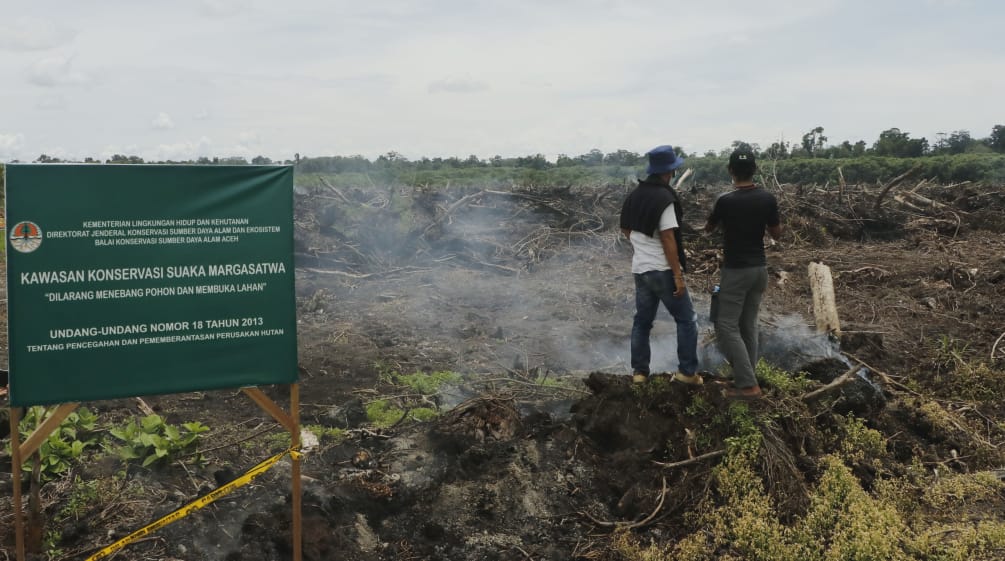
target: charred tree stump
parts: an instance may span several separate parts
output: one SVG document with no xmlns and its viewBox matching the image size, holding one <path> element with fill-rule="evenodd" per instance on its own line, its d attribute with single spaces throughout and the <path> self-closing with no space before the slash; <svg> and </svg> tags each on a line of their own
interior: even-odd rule
<svg viewBox="0 0 1005 561">
<path fill-rule="evenodd" d="M 813 305 L 817 332 L 832 334 L 837 337 L 841 335 L 840 323 L 836 307 L 832 276 L 829 267 L 821 263 L 811 262 L 808 266 L 808 273 L 813 299 Z"/>
</svg>

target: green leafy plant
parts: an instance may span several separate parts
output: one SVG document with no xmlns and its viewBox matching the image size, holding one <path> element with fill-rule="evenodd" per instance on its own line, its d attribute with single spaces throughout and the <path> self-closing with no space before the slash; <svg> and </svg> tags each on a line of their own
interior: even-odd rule
<svg viewBox="0 0 1005 561">
<path fill-rule="evenodd" d="M 168 462 L 187 454 L 191 454 L 196 448 L 201 435 L 210 429 L 199 422 L 184 423 L 179 426 L 168 424 L 158 415 L 147 415 L 137 423 L 135 419 L 129 419 L 122 425 L 109 430 L 110 435 L 123 443 L 115 449 L 120 458 L 127 461 L 140 460 L 143 466 L 148 466 L 157 462 Z M 201 462 L 201 456 L 195 455 L 196 463 Z"/>
<path fill-rule="evenodd" d="M 97 445 L 96 426 L 97 416 L 87 409 L 82 407 L 71 413 L 60 423 L 59 427 L 43 440 L 37 451 L 41 459 L 40 479 L 44 482 L 54 480 L 68 471 L 74 462 L 89 448 Z M 22 439 L 26 439 L 50 414 L 43 405 L 29 408 L 18 426 Z M 22 465 L 22 470 L 28 472 L 32 471 L 32 463 L 28 461 Z"/>
<path fill-rule="evenodd" d="M 60 522 L 71 519 L 78 520 L 86 514 L 99 501 L 102 485 L 108 484 L 98 480 L 90 480 L 84 481 L 78 475 L 74 479 L 69 499 L 65 503 L 58 512 L 55 519 Z"/>
</svg>

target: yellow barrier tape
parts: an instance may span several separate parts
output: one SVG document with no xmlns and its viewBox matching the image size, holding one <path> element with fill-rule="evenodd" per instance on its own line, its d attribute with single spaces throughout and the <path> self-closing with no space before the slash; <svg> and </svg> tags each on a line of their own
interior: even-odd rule
<svg viewBox="0 0 1005 561">
<path fill-rule="evenodd" d="M 238 488 L 248 484 L 267 471 L 285 455 L 290 454 L 292 459 L 299 459 L 303 456 L 299 451 L 288 449 L 260 463 L 241 476 L 190 503 L 174 511 L 152 523 L 130 534 L 116 542 L 102 549 L 85 561 L 95 561 L 112 555 L 127 545 L 208 505 Z"/>
</svg>

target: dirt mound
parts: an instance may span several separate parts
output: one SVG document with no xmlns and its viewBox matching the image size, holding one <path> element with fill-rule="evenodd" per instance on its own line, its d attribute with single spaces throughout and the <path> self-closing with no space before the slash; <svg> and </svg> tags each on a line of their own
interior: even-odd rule
<svg viewBox="0 0 1005 561">
<path fill-rule="evenodd" d="M 734 429 L 720 417 L 730 407 L 713 385 L 696 389 L 672 383 L 663 375 L 644 386 L 633 385 L 629 377 L 594 373 L 584 380 L 592 395 L 572 405 L 571 416 L 565 423 L 540 410 L 521 414 L 513 399 L 484 397 L 468 401 L 432 423 L 404 428 L 387 437 L 365 438 L 328 450 L 323 461 L 333 469 L 313 487 L 322 495 L 308 494 L 306 510 L 310 527 L 337 528 L 337 532 L 305 532 L 307 559 L 323 559 L 326 552 L 337 551 L 343 559 L 431 558 L 438 559 L 510 559 L 521 554 L 554 560 L 575 558 L 578 546 L 584 554 L 597 539 L 597 528 L 671 526 L 705 496 L 709 467 L 717 455 L 676 469 L 664 467 L 723 449 Z M 272 559 L 288 547 L 287 505 L 277 505 L 273 512 L 248 519 L 241 551 L 227 557 L 234 560 Z"/>
</svg>

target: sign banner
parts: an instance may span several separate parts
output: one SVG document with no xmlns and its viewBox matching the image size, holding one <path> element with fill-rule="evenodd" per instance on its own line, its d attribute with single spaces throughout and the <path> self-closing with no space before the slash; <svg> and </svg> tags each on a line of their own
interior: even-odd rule
<svg viewBox="0 0 1005 561">
<path fill-rule="evenodd" d="M 297 381 L 296 317 L 293 251 L 293 170 L 289 166 L 48 165 L 6 165 L 6 211 L 10 402 L 14 407 L 270 384 L 289 384 Z"/>
</svg>

